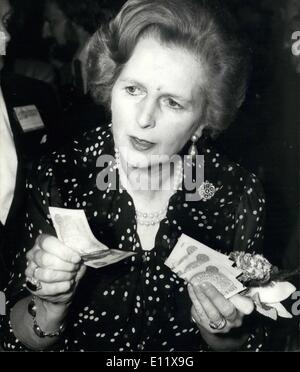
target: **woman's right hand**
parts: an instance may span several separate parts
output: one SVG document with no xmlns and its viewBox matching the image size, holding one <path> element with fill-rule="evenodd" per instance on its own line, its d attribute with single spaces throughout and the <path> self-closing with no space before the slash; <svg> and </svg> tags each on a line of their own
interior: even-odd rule
<svg viewBox="0 0 300 372">
<path fill-rule="evenodd" d="M 26 254 L 28 265 L 25 274 L 27 278 L 33 278 L 37 280 L 41 283 L 41 288 L 36 291 L 29 291 L 35 296 L 43 300 L 53 304 L 57 304 L 66 305 L 70 303 L 75 292 L 79 282 L 85 273 L 86 269 L 79 254 L 63 244 L 55 237 L 48 235 L 40 235 L 36 240 L 34 247 Z"/>
</svg>

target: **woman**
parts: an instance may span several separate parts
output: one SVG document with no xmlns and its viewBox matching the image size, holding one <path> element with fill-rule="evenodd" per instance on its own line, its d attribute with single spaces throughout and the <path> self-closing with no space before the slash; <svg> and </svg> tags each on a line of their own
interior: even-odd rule
<svg viewBox="0 0 300 372">
<path fill-rule="evenodd" d="M 229 124 L 243 100 L 246 83 L 246 62 L 238 42 L 225 32 L 222 11 L 203 2 L 175 0 L 129 0 L 107 30 L 100 30 L 91 42 L 90 75 L 94 95 L 112 109 L 112 125 L 89 132 L 61 152 L 54 153 L 50 159 L 43 160 L 37 169 L 36 180 L 28 185 L 30 193 L 26 238 L 17 256 L 8 294 L 11 322 L 5 326 L 5 349 L 110 350 L 120 351 L 133 350 L 208 350 L 261 349 L 265 333 L 252 320 L 253 303 L 245 310 L 240 306 L 244 298 L 240 294 L 228 301 L 212 285 L 188 286 L 164 264 L 183 233 L 223 253 L 239 250 L 259 251 L 262 240 L 262 227 L 265 201 L 259 182 L 255 177 L 214 150 L 206 134 L 215 135 Z M 109 247 L 136 252 L 135 256 L 99 270 L 86 269 L 78 253 L 57 240 L 49 215 L 49 206 L 84 209 L 94 236 Z M 204 155 L 206 184 L 209 192 L 198 191 L 201 198 L 188 200 L 186 182 L 188 168 L 202 167 L 195 161 L 183 168 L 184 154 L 195 160 L 197 152 Z M 99 186 L 99 173 L 103 169 L 96 166 L 100 154 L 114 156 L 108 172 L 117 177 L 118 188 Z M 140 187 L 141 182 L 157 181 L 158 188 Z M 27 282 L 29 289 L 24 287 L 25 277 L 34 279 L 37 287 Z"/>
</svg>

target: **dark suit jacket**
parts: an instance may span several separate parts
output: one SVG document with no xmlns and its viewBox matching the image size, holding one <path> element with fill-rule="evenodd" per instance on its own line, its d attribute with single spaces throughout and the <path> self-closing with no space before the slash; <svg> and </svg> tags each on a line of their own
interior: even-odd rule
<svg viewBox="0 0 300 372">
<path fill-rule="evenodd" d="M 55 144 L 54 137 L 59 135 L 60 117 L 56 100 L 54 93 L 48 84 L 22 76 L 5 74 L 1 78 L 1 87 L 6 105 L 13 134 L 18 158 L 18 164 L 16 185 L 14 198 L 12 204 L 5 226 L 0 223 L 0 290 L 4 286 L 7 268 L 9 265 L 14 254 L 14 246 L 19 233 L 24 228 L 23 217 L 23 207 L 25 200 L 25 185 L 26 173 L 31 169 L 31 164 L 39 158 L 44 153 L 54 148 Z M 45 125 L 45 129 L 27 133 L 24 133 L 14 113 L 14 108 L 29 105 L 35 105 L 38 110 Z M 40 142 L 45 133 L 48 137 L 48 143 L 40 146 Z"/>
</svg>

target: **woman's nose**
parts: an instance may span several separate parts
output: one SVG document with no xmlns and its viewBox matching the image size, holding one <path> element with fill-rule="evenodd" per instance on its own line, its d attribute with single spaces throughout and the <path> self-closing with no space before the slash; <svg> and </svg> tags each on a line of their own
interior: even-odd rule
<svg viewBox="0 0 300 372">
<path fill-rule="evenodd" d="M 139 103 L 138 111 L 137 116 L 137 122 L 140 127 L 145 128 L 151 127 L 155 127 L 156 123 L 156 105 L 155 101 L 146 98 L 140 102 Z"/>
</svg>

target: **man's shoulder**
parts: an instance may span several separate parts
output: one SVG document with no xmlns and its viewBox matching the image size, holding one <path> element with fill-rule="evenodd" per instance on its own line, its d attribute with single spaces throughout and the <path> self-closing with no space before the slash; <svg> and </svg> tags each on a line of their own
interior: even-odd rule
<svg viewBox="0 0 300 372">
<path fill-rule="evenodd" d="M 1 86 L 5 96 L 8 96 L 10 100 L 12 100 L 17 103 L 19 101 L 22 103 L 29 101 L 33 99 L 39 101 L 42 99 L 48 98 L 50 96 L 54 97 L 54 92 L 52 87 L 48 84 L 44 82 L 24 76 L 16 74 L 5 74 L 1 80 Z"/>
<path fill-rule="evenodd" d="M 48 83 L 32 78 L 23 75 L 12 73 L 4 73 L 2 79 L 2 83 L 5 87 L 6 86 L 16 85 L 16 87 L 24 86 L 37 88 L 44 89 L 49 89 L 50 85 Z"/>
<path fill-rule="evenodd" d="M 27 77 L 15 74 L 5 73 L 1 76 L 1 89 L 3 93 L 4 100 L 8 113 L 11 127 L 14 133 L 16 147 L 21 157 L 32 160 L 36 159 L 40 156 L 40 152 L 44 151 L 40 144 L 45 134 L 48 134 L 49 146 L 53 141 L 59 132 L 60 126 L 60 113 L 58 103 L 54 92 L 52 88 L 49 84 Z M 31 115 L 21 122 L 21 120 L 16 112 L 17 108 L 26 108 L 30 111 Z M 30 125 L 30 130 L 27 129 Z"/>
</svg>

